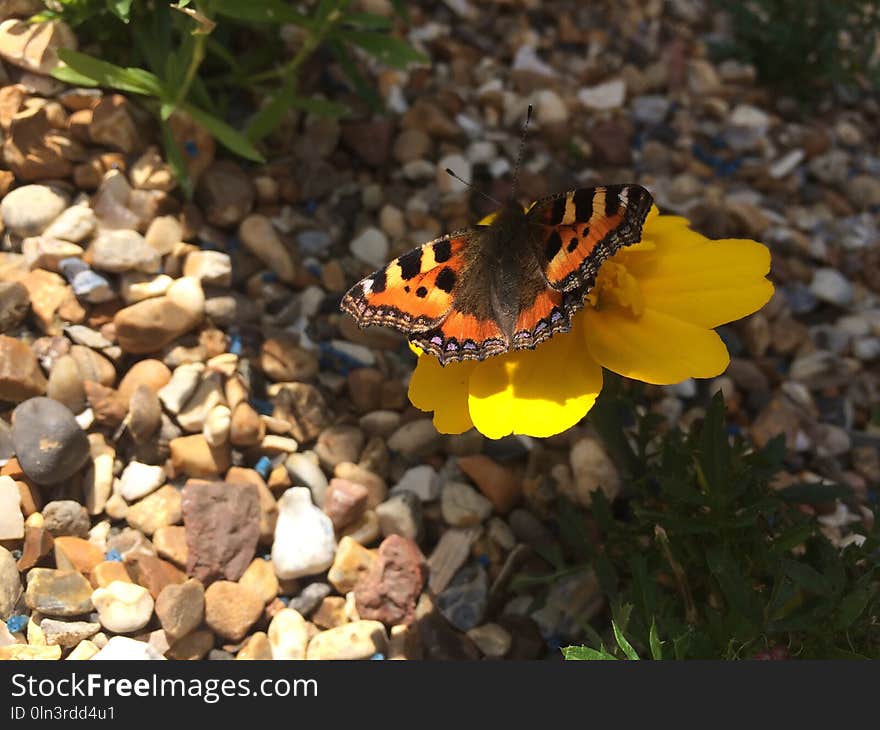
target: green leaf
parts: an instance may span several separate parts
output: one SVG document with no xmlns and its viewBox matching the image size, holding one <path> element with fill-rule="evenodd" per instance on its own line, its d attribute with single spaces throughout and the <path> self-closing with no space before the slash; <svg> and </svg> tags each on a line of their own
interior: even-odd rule
<svg viewBox="0 0 880 730">
<path fill-rule="evenodd" d="M 833 623 L 833 627 L 838 630 L 847 630 L 863 612 L 874 595 L 874 590 L 869 581 L 874 577 L 868 573 L 865 578 L 839 602 Z"/>
<path fill-rule="evenodd" d="M 656 625 L 656 621 L 652 619 L 652 621 L 649 633 L 649 641 L 652 658 L 659 661 L 663 659 L 662 650 L 662 643 L 659 638 Z"/>
<path fill-rule="evenodd" d="M 160 124 L 161 136 L 166 159 L 174 172 L 179 184 L 187 199 L 191 199 L 193 194 L 192 182 L 189 177 L 188 170 L 179 149 L 170 127 L 164 119 L 160 119 Z"/>
<path fill-rule="evenodd" d="M 408 10 L 405 0 L 391 0 L 391 3 L 396 13 L 402 20 L 408 24 L 410 21 Z"/>
<path fill-rule="evenodd" d="M 107 0 L 107 7 L 114 15 L 125 23 L 129 23 L 132 0 Z"/>
<path fill-rule="evenodd" d="M 167 121 L 176 110 L 176 105 L 171 102 L 165 102 L 163 101 L 160 105 L 160 118 L 162 122 Z"/>
<path fill-rule="evenodd" d="M 360 72 L 357 65 L 345 45 L 330 38 L 327 43 L 331 51 L 337 59 L 343 72 L 361 98 L 365 100 L 373 112 L 381 111 L 382 103 L 377 93 Z"/>
<path fill-rule="evenodd" d="M 163 93 L 162 84 L 154 74 L 139 68 L 123 68 L 88 55 L 67 49 L 58 49 L 59 58 L 68 66 L 55 68 L 52 75 L 59 80 L 80 85 L 107 87 L 126 92 L 149 96 L 161 97 Z"/>
<path fill-rule="evenodd" d="M 310 19 L 306 16 L 290 7 L 290 5 L 282 0 L 261 0 L 257 2 L 243 2 L 239 0 L 212 0 L 211 6 L 216 13 L 245 22 L 268 23 L 275 25 L 289 23 L 308 28 L 312 26 Z"/>
<path fill-rule="evenodd" d="M 334 35 L 345 41 L 360 47 L 383 62 L 395 68 L 404 69 L 411 63 L 426 63 L 430 60 L 423 54 L 417 51 L 404 41 L 394 37 L 383 34 L 357 31 L 342 31 Z"/>
<path fill-rule="evenodd" d="M 205 127 L 215 138 L 219 142 L 231 151 L 249 160 L 262 163 L 266 160 L 253 145 L 249 139 L 223 121 L 189 104 L 185 104 L 183 108 L 195 121 Z"/>
<path fill-rule="evenodd" d="M 804 483 L 794 484 L 780 490 L 776 493 L 787 502 L 803 504 L 818 504 L 832 502 L 836 499 L 842 499 L 850 497 L 852 493 L 849 487 L 839 484 L 817 482 L 815 483 Z"/>
<path fill-rule="evenodd" d="M 373 13 L 361 12 L 353 12 L 345 15 L 344 20 L 345 24 L 354 26 L 363 30 L 370 30 L 375 31 L 386 30 L 391 27 L 391 20 L 384 16 Z"/>
<path fill-rule="evenodd" d="M 763 613 L 756 594 L 751 583 L 742 571 L 743 565 L 735 559 L 724 549 L 720 547 L 710 548 L 706 553 L 706 559 L 709 569 L 716 579 L 725 597 L 732 607 L 749 620 L 752 624 L 757 625 Z"/>
<path fill-rule="evenodd" d="M 289 77 L 280 88 L 276 90 L 270 99 L 252 118 L 248 124 L 245 133 L 249 141 L 257 141 L 263 139 L 277 128 L 281 123 L 284 117 L 291 107 L 291 102 L 294 97 L 295 80 Z"/>
<path fill-rule="evenodd" d="M 645 464 L 639 460 L 626 435 L 624 424 L 625 404 L 621 399 L 607 396 L 600 396 L 589 413 L 588 420 L 599 433 L 605 445 L 618 464 L 627 472 L 634 477 L 639 477 L 645 472 Z"/>
<path fill-rule="evenodd" d="M 293 96 L 290 101 L 290 106 L 294 108 L 316 114 L 320 116 L 336 118 L 348 115 L 350 111 L 348 107 L 342 104 L 318 97 L 303 97 Z"/>
<path fill-rule="evenodd" d="M 830 594 L 832 586 L 828 578 L 808 564 L 790 559 L 782 559 L 781 566 L 785 574 L 797 585 L 813 594 L 822 595 Z"/>
<path fill-rule="evenodd" d="M 584 646 L 570 646 L 561 649 L 565 660 L 614 660 L 618 659 L 614 655 L 603 649 L 599 650 Z"/>
<path fill-rule="evenodd" d="M 640 660 L 640 658 L 634 649 L 618 626 L 616 621 L 612 620 L 612 628 L 618 645 L 628 659 L 633 660 Z"/>
<path fill-rule="evenodd" d="M 699 457 L 699 462 L 708 485 L 711 495 L 721 497 L 722 502 L 726 501 L 729 483 L 730 461 L 730 447 L 727 435 L 724 402 L 722 395 L 719 390 L 715 395 L 705 417 L 699 439 L 700 452 Z"/>
</svg>

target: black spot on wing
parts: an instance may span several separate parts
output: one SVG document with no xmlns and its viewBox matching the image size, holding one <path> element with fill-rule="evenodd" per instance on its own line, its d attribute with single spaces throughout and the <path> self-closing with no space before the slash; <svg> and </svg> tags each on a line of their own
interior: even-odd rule
<svg viewBox="0 0 880 730">
<path fill-rule="evenodd" d="M 613 216 L 618 210 L 620 206 L 620 186 L 609 186 L 605 192 L 605 216 L 608 217 Z"/>
<path fill-rule="evenodd" d="M 421 273 L 421 264 L 422 252 L 419 247 L 399 257 L 398 262 L 401 272 L 401 278 L 405 280 L 411 279 Z"/>
<path fill-rule="evenodd" d="M 384 269 L 375 274 L 372 278 L 372 285 L 370 291 L 373 293 L 380 293 L 386 290 L 386 274 Z"/>
<path fill-rule="evenodd" d="M 417 288 L 415 293 L 417 297 L 422 298 L 426 297 L 428 292 L 427 288 L 423 286 L 421 286 Z"/>
<path fill-rule="evenodd" d="M 580 242 L 578 236 L 573 236 L 570 240 L 566 248 L 567 252 L 572 253 L 578 246 Z"/>
<path fill-rule="evenodd" d="M 435 243 L 433 247 L 434 258 L 437 263 L 443 263 L 449 260 L 451 256 L 451 243 L 449 240 L 445 240 Z"/>
<path fill-rule="evenodd" d="M 551 261 L 561 249 L 562 245 L 562 240 L 558 231 L 553 231 L 546 241 L 545 254 L 547 260 Z"/>
<path fill-rule="evenodd" d="M 445 292 L 450 293 L 454 287 L 456 282 L 456 276 L 454 271 L 450 267 L 445 267 L 438 273 L 436 280 L 436 286 Z"/>
<path fill-rule="evenodd" d="M 593 210 L 593 204 L 594 192 L 590 189 L 582 188 L 575 191 L 574 196 L 575 212 L 577 221 L 584 222 L 589 221 L 592 216 Z"/>
</svg>

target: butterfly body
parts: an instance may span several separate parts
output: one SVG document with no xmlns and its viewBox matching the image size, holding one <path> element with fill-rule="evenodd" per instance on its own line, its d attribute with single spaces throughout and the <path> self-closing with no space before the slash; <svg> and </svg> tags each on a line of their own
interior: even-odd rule
<svg viewBox="0 0 880 730">
<path fill-rule="evenodd" d="M 359 282 L 344 296 L 341 305 L 362 327 L 372 324 L 388 325 L 406 333 L 414 344 L 437 357 L 441 363 L 472 359 L 479 360 L 514 349 L 532 348 L 554 334 L 569 330 L 572 315 L 584 305 L 584 298 L 593 285 L 601 263 L 622 247 L 640 241 L 642 226 L 652 201 L 649 192 L 637 185 L 618 185 L 595 188 L 583 188 L 540 200 L 525 212 L 514 200 L 504 204 L 489 224 L 459 231 L 427 243 L 403 255 Z"/>
</svg>

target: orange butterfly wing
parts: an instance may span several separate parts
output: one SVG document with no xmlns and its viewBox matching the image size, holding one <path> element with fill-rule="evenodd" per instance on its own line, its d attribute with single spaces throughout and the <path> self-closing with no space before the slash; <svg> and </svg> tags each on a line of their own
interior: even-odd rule
<svg viewBox="0 0 880 730">
<path fill-rule="evenodd" d="M 462 251 L 470 241 L 471 231 L 460 231 L 429 242 L 404 254 L 354 285 L 342 299 L 341 308 L 352 316 L 361 327 L 372 325 L 387 325 L 409 334 L 426 331 L 440 324 L 453 307 L 453 290 L 456 279 L 463 265 Z"/>
</svg>

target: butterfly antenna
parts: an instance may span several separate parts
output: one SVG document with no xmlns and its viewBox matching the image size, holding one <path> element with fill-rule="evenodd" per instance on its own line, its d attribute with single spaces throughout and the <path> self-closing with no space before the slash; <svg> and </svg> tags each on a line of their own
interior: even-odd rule
<svg viewBox="0 0 880 730">
<path fill-rule="evenodd" d="M 515 200 L 518 184 L 519 174 L 524 151 L 527 132 L 532 115 L 533 110 L 533 106 L 529 104 L 525 121 L 522 128 L 519 147 L 513 174 L 513 179 L 510 198 L 512 202 Z"/>
<path fill-rule="evenodd" d="M 473 186 L 472 183 L 465 180 L 449 168 L 444 169 L 450 176 L 467 186 L 468 188 L 481 195 L 501 208 L 501 203 L 482 191 Z"/>
</svg>

